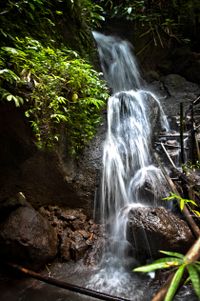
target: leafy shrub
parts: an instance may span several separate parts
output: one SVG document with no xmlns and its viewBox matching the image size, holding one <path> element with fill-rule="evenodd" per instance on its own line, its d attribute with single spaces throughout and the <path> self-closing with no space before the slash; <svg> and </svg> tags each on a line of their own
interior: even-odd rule
<svg viewBox="0 0 200 301">
<path fill-rule="evenodd" d="M 14 101 L 17 107 L 24 104 L 25 112 L 26 117 L 30 120 L 32 127 L 37 139 L 37 143 L 39 147 L 51 147 L 60 141 L 60 137 L 61 131 L 65 133 L 69 145 L 69 149 L 72 154 L 77 154 L 94 134 L 96 126 L 100 121 L 100 112 L 108 95 L 106 89 L 104 82 L 99 78 L 99 74 L 89 64 L 79 57 L 77 53 L 71 50 L 64 48 L 62 50 L 49 47 L 44 47 L 39 41 L 30 38 L 16 39 L 16 48 L 2 47 L 0 54 L 1 59 L 0 64 L 0 74 L 1 100 Z"/>
</svg>

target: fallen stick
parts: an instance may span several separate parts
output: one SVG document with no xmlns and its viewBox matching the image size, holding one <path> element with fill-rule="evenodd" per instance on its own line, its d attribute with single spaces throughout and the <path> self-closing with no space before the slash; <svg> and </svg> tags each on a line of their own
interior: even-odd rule
<svg viewBox="0 0 200 301">
<path fill-rule="evenodd" d="M 159 136 L 161 139 L 161 137 L 165 138 L 169 138 L 167 137 L 172 138 L 180 138 L 180 134 L 179 133 L 177 134 L 160 134 Z M 189 134 L 188 133 L 184 133 L 183 136 L 184 137 L 189 137 Z"/>
<path fill-rule="evenodd" d="M 172 166 L 172 167 L 176 169 L 176 166 L 168 153 L 163 143 L 161 143 L 161 146 L 168 159 Z"/>
<path fill-rule="evenodd" d="M 78 293 L 102 300 L 109 301 L 130 301 L 130 300 L 120 297 L 112 296 L 108 294 L 81 287 L 76 285 L 65 282 L 51 277 L 42 275 L 33 271 L 13 263 L 7 263 L 8 265 L 21 273 L 25 274 L 25 275 L 49 284 L 53 285 L 57 287 L 62 288 Z"/>
<path fill-rule="evenodd" d="M 174 149 L 180 149 L 180 146 L 171 145 L 166 143 L 159 142 L 155 142 L 156 145 L 161 145 L 161 143 L 166 147 Z M 188 150 L 188 148 L 186 147 L 183 148 L 186 150 Z"/>
</svg>

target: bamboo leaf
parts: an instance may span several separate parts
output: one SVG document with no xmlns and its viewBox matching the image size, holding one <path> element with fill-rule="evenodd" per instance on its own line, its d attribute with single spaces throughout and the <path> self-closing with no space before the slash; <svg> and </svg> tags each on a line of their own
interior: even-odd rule
<svg viewBox="0 0 200 301">
<path fill-rule="evenodd" d="M 174 276 L 172 279 L 171 284 L 169 288 L 165 298 L 164 301 L 172 301 L 175 294 L 178 288 L 182 277 L 184 272 L 185 266 L 186 265 L 183 265 L 179 267 Z"/>
<path fill-rule="evenodd" d="M 200 212 L 196 210 L 192 210 L 192 211 L 196 216 L 200 217 Z"/>
<path fill-rule="evenodd" d="M 196 262 L 194 265 L 197 271 L 200 273 L 200 262 Z"/>
<path fill-rule="evenodd" d="M 161 250 L 159 252 L 164 254 L 167 255 L 176 257 L 182 259 L 184 258 L 184 255 L 180 253 L 176 252 L 173 252 Z"/>
<path fill-rule="evenodd" d="M 194 206 L 198 206 L 196 202 L 193 200 L 184 200 L 188 203 L 190 203 L 194 205 Z"/>
<path fill-rule="evenodd" d="M 200 298 L 200 278 L 199 274 L 194 265 L 188 265 L 187 267 L 191 281 L 195 292 L 198 297 Z"/>
<path fill-rule="evenodd" d="M 169 265 L 167 266 L 177 266 L 182 264 L 183 263 L 183 259 L 182 259 L 175 257 L 166 257 L 164 258 L 158 259 L 153 262 L 153 263 L 157 263 L 164 262 L 167 264 Z"/>
<path fill-rule="evenodd" d="M 157 263 L 153 263 L 149 265 L 138 267 L 132 270 L 135 272 L 143 272 L 145 273 L 160 269 L 169 268 L 169 266 L 170 265 L 166 264 L 166 262 L 161 262 Z"/>
<path fill-rule="evenodd" d="M 184 199 L 181 198 L 180 201 L 180 206 L 181 212 L 184 208 L 185 203 Z"/>
</svg>

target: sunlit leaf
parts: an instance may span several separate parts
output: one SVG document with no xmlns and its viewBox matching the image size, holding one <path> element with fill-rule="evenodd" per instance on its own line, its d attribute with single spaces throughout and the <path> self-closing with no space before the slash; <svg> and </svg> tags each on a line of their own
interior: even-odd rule
<svg viewBox="0 0 200 301">
<path fill-rule="evenodd" d="M 154 270 L 169 268 L 169 265 L 165 262 L 161 262 L 157 263 L 153 263 L 149 265 L 138 267 L 132 270 L 135 272 L 146 272 L 144 273 L 154 271 L 156 271 Z"/>
<path fill-rule="evenodd" d="M 192 211 L 196 216 L 200 217 L 200 212 L 196 210 L 192 210 Z"/>
<path fill-rule="evenodd" d="M 184 208 L 184 204 L 185 205 L 184 199 L 180 199 L 180 206 L 181 212 Z"/>
</svg>

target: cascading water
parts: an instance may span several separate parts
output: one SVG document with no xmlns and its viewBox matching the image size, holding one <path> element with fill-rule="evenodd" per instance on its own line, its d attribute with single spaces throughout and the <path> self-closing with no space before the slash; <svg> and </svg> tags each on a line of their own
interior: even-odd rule
<svg viewBox="0 0 200 301">
<path fill-rule="evenodd" d="M 161 172 L 153 163 L 151 152 L 151 148 L 154 128 L 152 128 L 151 111 L 156 107 L 159 114 L 159 118 L 155 126 L 164 129 L 168 129 L 168 124 L 158 99 L 153 93 L 141 89 L 142 80 L 140 76 L 136 62 L 132 54 L 129 43 L 118 39 L 95 32 L 94 37 L 97 43 L 102 69 L 105 77 L 114 95 L 108 99 L 107 121 L 108 125 L 107 132 L 107 136 L 104 144 L 103 157 L 103 166 L 101 191 L 100 214 L 103 223 L 108 225 L 108 231 L 109 241 L 102 259 L 102 268 L 98 274 L 91 280 L 90 286 L 101 289 L 105 286 L 112 294 L 112 290 L 116 293 L 120 286 L 127 290 L 124 284 L 129 276 L 123 267 L 122 261 L 127 261 L 125 254 L 128 244 L 126 238 L 126 225 L 129 210 L 135 206 L 148 206 L 156 205 L 158 200 L 164 193 L 165 183 Z"/>
</svg>

